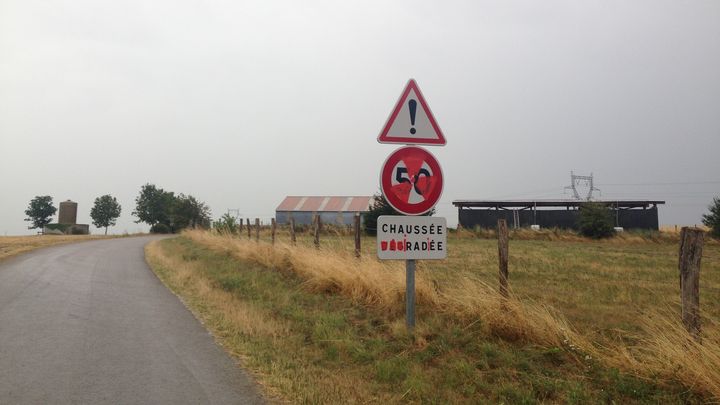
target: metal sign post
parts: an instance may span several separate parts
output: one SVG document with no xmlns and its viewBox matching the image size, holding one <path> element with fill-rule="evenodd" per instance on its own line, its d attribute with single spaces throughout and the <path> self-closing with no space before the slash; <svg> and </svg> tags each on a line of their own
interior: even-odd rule
<svg viewBox="0 0 720 405">
<path fill-rule="evenodd" d="M 383 165 L 380 177 L 381 192 L 386 200 L 394 209 L 408 216 L 379 216 L 377 223 L 377 251 L 379 260 L 405 260 L 406 268 L 406 325 L 411 331 L 415 326 L 415 281 L 416 259 L 444 259 L 447 255 L 447 227 L 445 218 L 422 216 L 418 216 L 431 210 L 439 200 L 443 187 L 443 175 L 439 164 L 433 155 L 418 146 L 407 146 L 394 151 Z M 414 145 L 428 145 L 445 146 L 446 140 L 415 81 L 410 79 L 377 140 L 381 143 L 396 143 Z"/>
<path fill-rule="evenodd" d="M 406 260 L 406 326 L 411 329 L 415 327 L 415 274 L 416 262 L 413 258 Z"/>
</svg>

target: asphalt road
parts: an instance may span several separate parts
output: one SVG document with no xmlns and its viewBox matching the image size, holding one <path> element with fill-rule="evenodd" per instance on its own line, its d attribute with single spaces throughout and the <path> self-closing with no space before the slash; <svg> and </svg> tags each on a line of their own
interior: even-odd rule
<svg viewBox="0 0 720 405">
<path fill-rule="evenodd" d="M 255 384 L 215 342 L 212 337 L 175 296 L 158 280 L 145 263 L 143 247 L 152 237 L 136 237 L 86 242 L 42 249 L 0 263 L 0 404 L 250 404 L 263 402 Z"/>
</svg>

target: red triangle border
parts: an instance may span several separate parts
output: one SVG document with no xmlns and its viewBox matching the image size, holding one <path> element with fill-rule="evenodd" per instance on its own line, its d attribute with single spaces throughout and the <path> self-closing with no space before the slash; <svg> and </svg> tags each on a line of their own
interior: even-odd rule
<svg viewBox="0 0 720 405">
<path fill-rule="evenodd" d="M 422 145 L 446 145 L 446 140 L 429 107 L 427 104 L 423 95 L 414 79 L 410 79 L 400 97 L 380 134 L 376 140 L 380 143 Z M 406 137 L 387 137 L 388 133 L 404 104 L 411 90 L 414 90 L 422 107 L 426 113 L 429 120 L 438 138 L 433 139 Z"/>
</svg>

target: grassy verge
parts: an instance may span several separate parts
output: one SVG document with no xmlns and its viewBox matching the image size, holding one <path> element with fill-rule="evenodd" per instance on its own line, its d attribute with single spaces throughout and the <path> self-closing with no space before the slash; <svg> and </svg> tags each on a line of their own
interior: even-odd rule
<svg viewBox="0 0 720 405">
<path fill-rule="evenodd" d="M 34 236 L 0 236 L 0 260 L 43 247 L 90 240 L 110 238 L 119 236 L 89 235 L 38 235 Z"/>
<path fill-rule="evenodd" d="M 255 373 L 270 395 L 300 403 L 397 402 L 464 403 L 488 402 L 523 403 L 548 402 L 667 403 L 700 402 L 702 398 L 690 392 L 675 379 L 659 374 L 634 377 L 601 360 L 585 337 L 573 331 L 557 314 L 542 305 L 521 302 L 514 297 L 502 306 L 495 292 L 477 277 L 458 276 L 454 281 L 444 280 L 441 285 L 428 269 L 418 272 L 418 325 L 413 336 L 406 332 L 402 315 L 402 268 L 396 264 L 380 263 L 372 259 L 358 261 L 336 249 L 346 241 L 337 241 L 337 246 L 319 252 L 306 248 L 276 247 L 192 231 L 179 238 L 154 242 L 146 247 L 147 259 L 160 278 L 186 301 L 223 345 Z M 637 360 L 637 353 L 624 354 Z"/>
</svg>

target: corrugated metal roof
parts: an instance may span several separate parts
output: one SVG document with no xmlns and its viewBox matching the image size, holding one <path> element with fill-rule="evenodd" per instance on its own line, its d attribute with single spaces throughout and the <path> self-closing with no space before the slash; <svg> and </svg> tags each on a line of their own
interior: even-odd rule
<svg viewBox="0 0 720 405">
<path fill-rule="evenodd" d="M 301 201 L 303 197 L 293 196 L 287 196 L 283 201 L 277 208 L 276 210 L 281 211 L 290 211 L 295 210 L 295 209 Z"/>
<path fill-rule="evenodd" d="M 372 196 L 287 196 L 276 209 L 276 211 L 333 212 L 367 212 L 372 200 Z"/>
<path fill-rule="evenodd" d="M 306 197 L 305 202 L 295 209 L 297 211 L 318 211 L 320 208 L 325 198 L 326 197 Z"/>
</svg>

